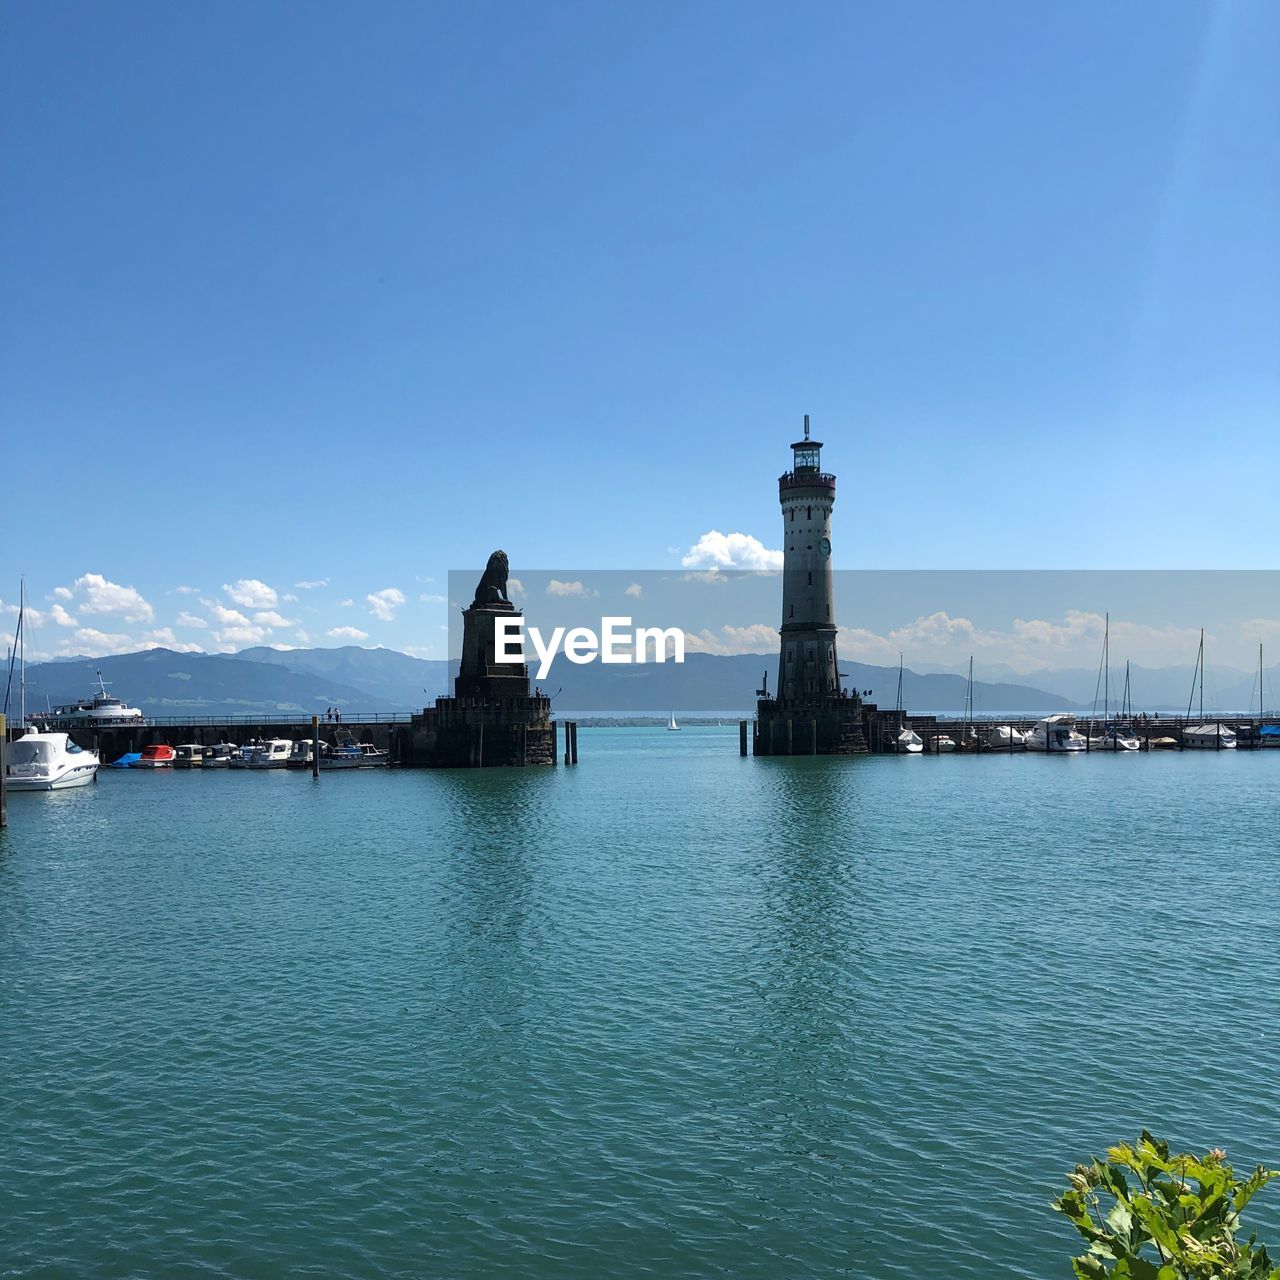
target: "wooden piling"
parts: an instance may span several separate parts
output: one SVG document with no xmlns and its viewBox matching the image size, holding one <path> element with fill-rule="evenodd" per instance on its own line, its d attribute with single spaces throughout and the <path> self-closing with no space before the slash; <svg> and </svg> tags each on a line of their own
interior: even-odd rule
<svg viewBox="0 0 1280 1280">
<path fill-rule="evenodd" d="M 477 726 L 476 759 L 475 761 L 476 767 L 483 767 L 484 733 L 484 724 L 482 720 Z"/>
<path fill-rule="evenodd" d="M 576 720 L 570 723 L 570 731 L 572 746 L 572 764 L 576 766 L 578 763 L 578 747 L 577 734 L 578 726 Z"/>
<path fill-rule="evenodd" d="M 7 798 L 6 777 L 7 765 L 6 761 L 7 753 L 7 721 L 4 715 L 0 713 L 0 830 L 8 826 L 7 810 Z"/>
<path fill-rule="evenodd" d="M 747 721 L 742 719 L 739 724 L 739 742 L 740 756 L 745 757 L 748 755 Z"/>
<path fill-rule="evenodd" d="M 571 722 L 565 720 L 564 725 L 564 737 L 565 741 L 564 750 L 564 762 L 565 766 L 571 765 Z"/>
<path fill-rule="evenodd" d="M 818 754 L 818 723 L 816 718 L 810 720 L 810 754 L 814 755 Z"/>
<path fill-rule="evenodd" d="M 320 735 L 318 714 L 312 714 L 312 751 L 311 770 L 313 779 L 319 779 L 320 751 Z"/>
<path fill-rule="evenodd" d="M 787 729 L 786 740 L 787 749 L 786 754 L 791 757 L 794 753 L 794 721 L 789 717 L 786 723 Z"/>
</svg>

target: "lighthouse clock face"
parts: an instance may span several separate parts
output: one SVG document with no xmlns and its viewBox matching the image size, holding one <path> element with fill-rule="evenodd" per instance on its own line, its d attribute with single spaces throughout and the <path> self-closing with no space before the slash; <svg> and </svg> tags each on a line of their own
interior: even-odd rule
<svg viewBox="0 0 1280 1280">
<path fill-rule="evenodd" d="M 831 552 L 831 543 L 829 538 L 824 537 L 820 540 L 819 547 L 819 551 L 824 558 L 830 556 Z"/>
</svg>

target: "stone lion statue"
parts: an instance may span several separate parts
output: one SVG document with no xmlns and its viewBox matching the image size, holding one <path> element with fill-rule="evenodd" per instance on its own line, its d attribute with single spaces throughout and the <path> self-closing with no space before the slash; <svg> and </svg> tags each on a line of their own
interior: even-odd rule
<svg viewBox="0 0 1280 1280">
<path fill-rule="evenodd" d="M 504 550 L 496 550 L 490 556 L 485 570 L 477 586 L 473 607 L 492 605 L 498 603 L 510 603 L 507 593 L 509 570 L 508 558 Z"/>
</svg>

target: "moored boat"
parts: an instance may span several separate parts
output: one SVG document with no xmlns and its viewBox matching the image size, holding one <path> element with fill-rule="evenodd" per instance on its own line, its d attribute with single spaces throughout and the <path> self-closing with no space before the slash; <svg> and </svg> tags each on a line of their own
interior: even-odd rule
<svg viewBox="0 0 1280 1280">
<path fill-rule="evenodd" d="M 1023 732 L 1006 723 L 1002 725 L 992 725 L 988 733 L 987 742 L 989 749 L 1006 751 L 1015 750 L 1023 750 L 1026 746 L 1026 737 Z"/>
<path fill-rule="evenodd" d="M 300 739 L 293 742 L 285 765 L 291 769 L 299 769 L 311 767 L 312 759 L 312 742 L 308 739 Z"/>
<path fill-rule="evenodd" d="M 193 744 L 180 744 L 174 748 L 173 767 L 182 769 L 202 767 L 204 762 L 204 745 L 191 743 Z"/>
<path fill-rule="evenodd" d="M 376 767 L 389 765 L 390 761 L 389 753 L 371 743 L 364 742 L 357 745 L 361 753 L 362 762 L 361 767 Z"/>
<path fill-rule="evenodd" d="M 1026 748 L 1030 753 L 1035 751 L 1053 753 L 1082 752 L 1087 749 L 1088 744 L 1084 736 L 1076 730 L 1074 716 L 1062 712 L 1039 720 L 1027 735 Z"/>
<path fill-rule="evenodd" d="M 99 756 L 75 744 L 66 732 L 28 732 L 9 745 L 6 752 L 5 785 L 11 791 L 48 791 L 66 789 L 87 784 L 94 780 L 99 764 Z"/>
<path fill-rule="evenodd" d="M 1219 723 L 1205 723 L 1197 725 L 1184 727 L 1182 735 L 1184 749 L 1214 750 L 1235 749 L 1237 745 L 1236 735 L 1232 727 Z"/>
<path fill-rule="evenodd" d="M 276 769 L 286 767 L 293 744 L 288 739 L 269 739 L 259 745 L 249 763 L 250 769 Z"/>
<path fill-rule="evenodd" d="M 173 747 L 163 743 L 158 743 L 145 746 L 133 767 L 147 769 L 172 768 L 174 764 L 176 753 Z"/>
<path fill-rule="evenodd" d="M 1090 749 L 1117 752 L 1121 751 L 1134 752 L 1140 750 L 1140 743 L 1138 739 L 1118 726 L 1109 726 L 1095 739 L 1090 739 Z"/>
<path fill-rule="evenodd" d="M 951 753 L 956 751 L 956 743 L 951 737 L 945 734 L 939 734 L 930 738 L 928 746 L 929 752 L 934 754 Z"/>
<path fill-rule="evenodd" d="M 239 749 L 233 743 L 217 743 L 204 748 L 203 768 L 228 768 Z"/>
<path fill-rule="evenodd" d="M 321 770 L 357 769 L 362 767 L 363 757 L 360 747 L 348 740 L 338 745 L 322 743 L 319 765 Z"/>
</svg>

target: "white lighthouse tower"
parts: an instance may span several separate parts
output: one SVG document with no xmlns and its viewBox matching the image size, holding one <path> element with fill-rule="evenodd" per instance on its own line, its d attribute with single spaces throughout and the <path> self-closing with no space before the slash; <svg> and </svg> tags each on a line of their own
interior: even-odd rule
<svg viewBox="0 0 1280 1280">
<path fill-rule="evenodd" d="M 793 443 L 793 468 L 778 478 L 784 537 L 783 600 L 780 659 L 777 687 L 781 701 L 821 699 L 841 696 L 837 657 L 832 568 L 831 517 L 835 499 L 835 476 L 821 471 L 821 443 L 810 438 L 809 416 L 804 417 L 804 439 Z"/>
</svg>

